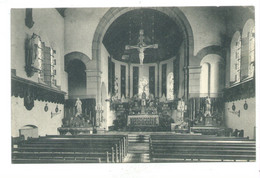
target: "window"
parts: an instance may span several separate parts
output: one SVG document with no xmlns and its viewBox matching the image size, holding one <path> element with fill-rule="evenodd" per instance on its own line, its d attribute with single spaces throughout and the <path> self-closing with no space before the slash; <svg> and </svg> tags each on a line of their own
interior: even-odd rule
<svg viewBox="0 0 260 178">
<path fill-rule="evenodd" d="M 241 62 L 241 36 L 239 31 L 237 31 L 233 36 L 231 43 L 230 50 L 231 48 L 230 55 L 230 82 L 232 83 L 236 83 L 240 82 Z"/>
<path fill-rule="evenodd" d="M 55 77 L 56 75 L 56 69 L 55 68 L 56 64 L 56 60 L 54 56 L 55 53 L 56 55 L 56 51 L 51 48 L 50 52 L 51 56 L 50 54 L 51 60 L 51 86 L 55 87 L 57 84 Z"/>
<path fill-rule="evenodd" d="M 249 58 L 248 73 L 248 77 L 252 77 L 254 76 L 255 62 L 255 29 L 253 26 L 250 30 L 249 34 L 248 32 L 249 44 Z"/>
<path fill-rule="evenodd" d="M 35 62 L 33 64 L 34 69 L 36 69 L 38 77 L 38 81 L 41 82 L 43 82 L 43 66 L 44 54 L 43 56 L 44 52 L 44 44 L 41 40 L 40 36 L 39 36 L 35 34 L 33 34 L 34 44 L 35 54 L 34 52 L 35 56 Z"/>
<path fill-rule="evenodd" d="M 236 42 L 235 53 L 235 72 L 234 70 L 235 74 L 235 82 L 240 82 L 240 78 L 241 62 L 241 37 L 240 35 Z"/>
<path fill-rule="evenodd" d="M 238 83 L 240 82 L 251 78 L 254 77 L 255 67 L 255 31 L 254 22 L 252 19 L 248 19 L 243 28 L 242 35 L 241 37 L 240 32 L 237 31 L 233 36 L 231 44 L 230 68 L 230 80 L 231 84 L 234 83 Z"/>
</svg>

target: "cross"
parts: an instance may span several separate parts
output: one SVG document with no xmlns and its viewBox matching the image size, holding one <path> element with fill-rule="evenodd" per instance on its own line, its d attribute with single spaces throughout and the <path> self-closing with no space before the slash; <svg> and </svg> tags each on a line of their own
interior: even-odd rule
<svg viewBox="0 0 260 178">
<path fill-rule="evenodd" d="M 126 50 L 133 49 L 137 49 L 139 52 L 139 57 L 141 66 L 143 63 L 144 57 L 144 53 L 145 49 L 150 48 L 156 49 L 158 48 L 158 44 L 146 45 L 144 41 L 144 30 L 142 29 L 140 29 L 139 36 L 139 40 L 138 44 L 133 46 L 127 45 L 125 47 Z"/>
</svg>

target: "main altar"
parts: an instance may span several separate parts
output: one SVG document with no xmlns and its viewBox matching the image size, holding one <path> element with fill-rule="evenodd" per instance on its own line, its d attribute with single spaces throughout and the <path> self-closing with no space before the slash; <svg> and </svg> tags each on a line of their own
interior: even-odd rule
<svg viewBox="0 0 260 178">
<path fill-rule="evenodd" d="M 192 133 L 190 132 L 198 133 L 215 134 L 222 133 L 226 130 L 223 125 L 223 114 L 221 106 L 221 100 L 219 99 L 206 97 L 200 98 L 192 98 L 185 100 L 182 98 L 177 98 L 170 100 L 163 95 L 159 98 L 152 95 L 146 95 L 144 91 L 142 94 L 137 95 L 131 98 L 127 98 L 123 97 L 119 99 L 110 100 L 110 104 L 111 110 L 113 110 L 116 116 L 113 125 L 112 129 L 122 131 L 169 131 L 179 133 Z"/>
<path fill-rule="evenodd" d="M 128 128 L 129 126 L 136 127 L 143 127 L 141 126 L 148 127 L 154 127 L 159 126 L 159 116 L 157 115 L 128 115 L 127 122 L 127 123 Z"/>
</svg>

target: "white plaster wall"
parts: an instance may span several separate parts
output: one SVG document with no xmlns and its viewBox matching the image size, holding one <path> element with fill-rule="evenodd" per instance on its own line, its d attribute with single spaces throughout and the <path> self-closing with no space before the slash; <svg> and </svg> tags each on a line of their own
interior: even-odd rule
<svg viewBox="0 0 260 178">
<path fill-rule="evenodd" d="M 11 68 L 16 70 L 16 75 L 25 79 L 33 81 L 38 83 L 38 79 L 36 74 L 32 77 L 27 77 L 24 67 L 25 67 L 25 41 L 27 37 L 31 37 L 33 33 L 39 35 L 46 46 L 53 47 L 57 52 L 55 56 L 57 65 L 56 66 L 57 76 L 56 74 L 57 83 L 63 91 L 67 92 L 67 76 L 64 70 L 64 20 L 62 16 L 58 13 L 56 9 L 51 9 L 45 8 L 43 9 L 39 8 L 37 9 L 33 9 L 33 18 L 34 24 L 31 29 L 25 26 L 25 9 L 12 9 L 11 12 Z M 24 107 L 23 98 L 15 97 L 11 97 L 11 121 L 12 127 L 11 132 L 12 136 L 18 136 L 19 132 L 19 129 L 26 125 L 33 125 L 37 126 L 39 131 L 39 135 L 52 134 L 58 134 L 57 128 L 61 126 L 62 122 L 61 121 L 63 117 L 63 105 L 59 103 L 58 108 L 61 109 L 61 114 L 51 118 L 51 112 L 55 112 L 55 109 L 57 104 L 53 103 L 48 103 L 49 109 L 46 113 L 44 110 L 44 107 L 47 102 L 43 102 L 36 100 L 33 108 L 29 111 Z"/>
<path fill-rule="evenodd" d="M 200 97 L 204 97 L 208 96 L 209 88 L 209 76 L 210 64 L 208 63 L 203 63 L 202 65 L 200 79 Z"/>
<path fill-rule="evenodd" d="M 67 83 L 61 81 L 67 81 L 67 76 L 64 70 L 64 20 L 62 16 L 58 13 L 56 9 L 50 9 L 46 8 L 43 9 L 39 8 L 33 10 L 33 17 L 34 25 L 30 30 L 25 24 L 25 9 L 13 9 L 11 12 L 11 68 L 16 70 L 17 76 L 33 81 L 38 82 L 37 74 L 30 78 L 26 76 L 25 68 L 25 40 L 27 37 L 31 37 L 33 33 L 40 35 L 42 40 L 46 46 L 53 47 L 56 51 L 55 57 L 57 65 L 56 66 L 57 75 L 56 76 L 57 81 L 57 85 L 60 85 L 63 91 L 67 91 Z"/>
<path fill-rule="evenodd" d="M 107 12 L 108 8 L 68 8 L 65 12 L 65 54 L 75 51 L 81 52 L 92 58 L 92 43 L 95 31 L 98 24 L 100 20 L 104 15 Z"/>
<path fill-rule="evenodd" d="M 218 7 L 179 7 L 183 12 L 190 24 L 193 32 L 194 40 L 194 55 L 196 55 L 199 51 L 205 47 L 213 45 L 217 45 L 222 46 L 222 35 L 226 33 L 225 16 L 221 10 L 220 12 Z"/>
<path fill-rule="evenodd" d="M 47 134 L 50 135 L 55 135 L 59 134 L 57 130 L 58 127 L 61 127 L 62 123 L 62 120 L 64 116 L 64 107 L 62 104 L 44 102 L 36 100 L 34 102 L 34 107 L 29 111 L 25 108 L 24 103 L 24 99 L 19 97 L 16 97 L 12 96 L 11 99 L 11 136 L 15 137 L 19 136 L 19 129 L 26 125 L 34 125 L 38 127 L 39 136 L 43 136 Z M 61 113 L 51 118 L 51 112 L 55 112 L 55 109 L 58 104 L 58 107 L 61 111 Z M 44 110 L 46 103 L 48 104 L 48 110 L 46 113 Z"/>
<path fill-rule="evenodd" d="M 208 89 L 210 92 L 210 97 L 217 97 L 222 90 L 223 86 L 223 72 L 221 67 L 224 61 L 221 56 L 214 54 L 208 54 L 201 60 L 201 64 L 202 68 L 200 80 L 200 95 L 201 97 L 205 97 L 208 96 Z M 210 79 L 208 78 L 209 76 L 210 78 Z M 209 83 L 209 87 L 208 85 Z"/>
<path fill-rule="evenodd" d="M 256 123 L 255 119 L 256 115 L 256 111 L 255 109 L 256 107 L 255 102 L 255 98 L 248 98 L 250 99 L 246 99 L 246 101 L 248 105 L 248 110 L 244 110 L 243 106 L 245 102 L 245 100 L 241 100 L 232 102 L 225 103 L 225 121 L 226 125 L 228 128 L 237 129 L 241 130 L 242 128 L 244 131 L 244 136 L 247 137 L 247 135 L 250 139 L 254 139 L 255 129 L 254 130 Z M 232 107 L 233 103 L 234 103 L 236 107 L 236 111 L 239 111 L 240 109 L 240 117 L 228 111 L 233 111 L 232 110 Z"/>
</svg>

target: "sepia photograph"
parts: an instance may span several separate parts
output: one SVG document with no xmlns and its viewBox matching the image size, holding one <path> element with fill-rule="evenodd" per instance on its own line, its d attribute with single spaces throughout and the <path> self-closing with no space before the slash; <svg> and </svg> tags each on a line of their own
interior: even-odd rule
<svg viewBox="0 0 260 178">
<path fill-rule="evenodd" d="M 148 166 L 159 170 L 172 169 L 171 174 L 139 172 L 142 177 L 157 177 L 161 175 L 167 177 L 174 177 L 174 170 L 181 169 L 184 173 L 189 171 L 185 167 L 194 168 L 199 166 L 198 170 L 205 169 L 205 174 L 201 174 L 201 178 L 206 174 L 208 166 L 223 168 L 234 167 L 254 167 L 254 172 L 242 174 L 259 176 L 259 167 L 257 161 L 257 135 L 256 66 L 255 62 L 258 51 L 256 45 L 256 8 L 255 4 L 241 5 L 173 5 L 162 5 L 158 4 L 147 4 L 123 6 L 54 6 L 49 7 L 19 6 L 9 8 L 10 77 L 8 81 L 10 85 L 10 114 L 6 119 L 10 124 L 10 129 L 5 134 L 10 138 L 9 149 L 9 160 L 11 167 L 22 168 L 22 166 L 31 167 L 38 165 L 60 169 L 59 165 L 66 169 L 68 165 L 88 169 L 93 168 L 97 172 L 106 166 L 119 165 L 118 169 L 135 171 L 134 166 Z M 109 172 L 102 174 L 91 174 L 92 177 L 110 177 Z M 124 174 L 112 177 L 135 177 L 136 172 L 128 175 Z M 227 170 L 221 175 L 238 175 Z"/>
</svg>

